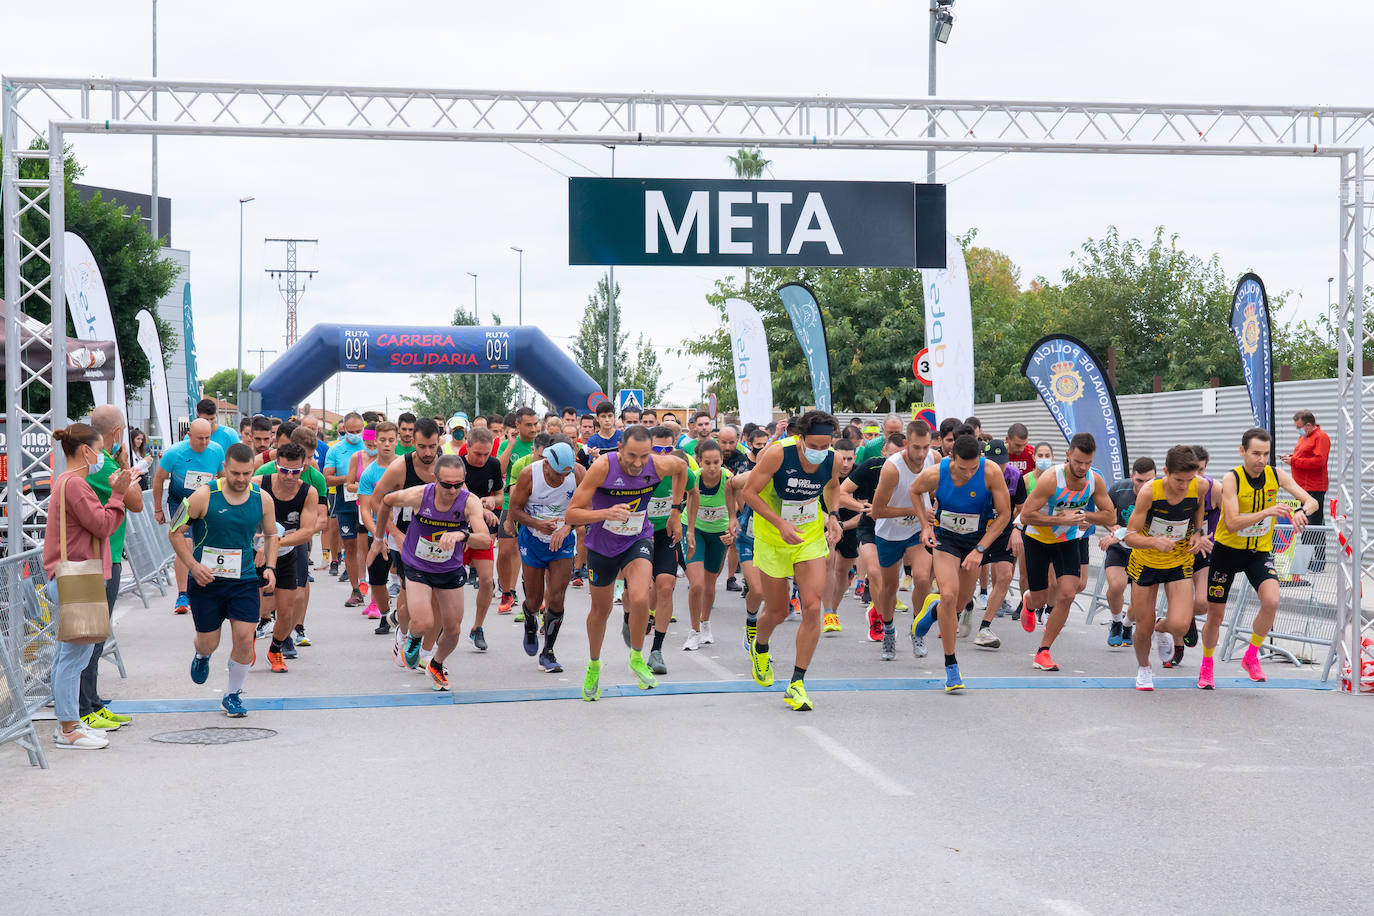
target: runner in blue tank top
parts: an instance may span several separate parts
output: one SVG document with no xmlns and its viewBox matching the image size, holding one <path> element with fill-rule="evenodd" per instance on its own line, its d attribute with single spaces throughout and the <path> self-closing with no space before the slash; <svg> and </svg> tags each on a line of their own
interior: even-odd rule
<svg viewBox="0 0 1374 916">
<path fill-rule="evenodd" d="M 254 636 L 259 617 L 259 586 L 274 587 L 277 528 L 273 500 L 252 481 L 256 458 L 249 446 L 236 442 L 225 455 L 222 479 L 198 487 L 183 503 L 170 528 L 169 539 L 176 555 L 189 569 L 188 597 L 195 628 L 195 653 L 191 665 L 191 677 L 197 685 L 207 682 L 210 657 L 218 646 L 224 620 L 230 621 L 232 642 L 228 679 L 221 705 L 230 718 L 247 715 L 239 695 L 254 658 Z M 189 521 L 192 533 L 190 541 L 181 532 Z M 261 544 L 254 543 L 257 534 L 262 536 Z"/>
<path fill-rule="evenodd" d="M 940 589 L 938 605 L 927 602 L 922 612 L 937 615 L 944 654 L 947 693 L 964 689 L 955 653 L 959 612 L 972 600 L 985 552 L 998 538 L 1010 519 L 1010 495 L 999 465 L 982 457 L 981 443 L 970 433 L 955 438 L 950 454 L 935 465 L 922 471 L 911 486 L 911 502 L 923 514 L 922 541 L 933 550 L 933 570 Z M 934 512 L 919 496 L 932 495 L 938 508 Z"/>
</svg>

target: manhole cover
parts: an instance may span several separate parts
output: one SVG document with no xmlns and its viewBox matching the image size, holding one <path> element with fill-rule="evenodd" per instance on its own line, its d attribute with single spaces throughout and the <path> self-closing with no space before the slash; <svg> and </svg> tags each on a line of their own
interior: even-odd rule
<svg viewBox="0 0 1374 916">
<path fill-rule="evenodd" d="M 207 745 L 215 745 L 257 740 L 275 736 L 278 732 L 270 729 L 245 727 L 241 728 L 210 727 L 169 732 L 153 735 L 151 740 L 164 743 Z"/>
</svg>

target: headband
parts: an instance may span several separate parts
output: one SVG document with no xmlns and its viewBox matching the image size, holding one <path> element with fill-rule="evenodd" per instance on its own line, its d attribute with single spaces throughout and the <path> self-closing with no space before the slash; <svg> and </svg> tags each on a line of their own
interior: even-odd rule
<svg viewBox="0 0 1374 916">
<path fill-rule="evenodd" d="M 835 431 L 834 425 L 825 423 L 820 423 L 813 426 L 804 434 L 810 436 L 821 436 L 819 435 L 833 436 Z"/>
<path fill-rule="evenodd" d="M 372 442 L 376 440 L 377 436 L 375 429 L 365 429 L 362 433 L 362 438 L 364 442 Z"/>
</svg>

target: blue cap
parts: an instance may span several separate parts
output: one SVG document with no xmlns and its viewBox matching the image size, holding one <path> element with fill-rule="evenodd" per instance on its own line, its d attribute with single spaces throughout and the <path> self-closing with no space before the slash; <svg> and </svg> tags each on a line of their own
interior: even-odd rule
<svg viewBox="0 0 1374 916">
<path fill-rule="evenodd" d="M 542 454 L 544 459 L 556 473 L 565 474 L 572 470 L 575 458 L 571 446 L 564 442 L 557 442 L 544 449 Z"/>
</svg>

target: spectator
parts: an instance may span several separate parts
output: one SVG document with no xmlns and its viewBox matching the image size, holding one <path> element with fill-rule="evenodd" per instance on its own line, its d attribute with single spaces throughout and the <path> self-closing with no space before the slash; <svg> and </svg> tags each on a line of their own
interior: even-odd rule
<svg viewBox="0 0 1374 916">
<path fill-rule="evenodd" d="M 53 577 L 57 564 L 63 559 L 62 518 L 66 519 L 66 560 L 75 561 L 95 559 L 98 553 L 106 580 L 111 577 L 110 536 L 120 527 L 125 515 L 125 494 L 129 491 L 132 475 L 128 470 L 120 470 L 110 481 L 111 496 L 107 505 L 102 505 L 87 479 L 88 475 L 103 468 L 102 436 L 87 424 L 76 423 L 54 432 L 54 437 L 61 445 L 69 468 L 54 481 L 52 496 L 60 502 L 50 507 L 45 531 L 43 565 L 49 577 Z M 81 675 L 93 651 L 93 645 L 58 641 L 51 675 L 55 712 L 60 727 L 53 733 L 57 747 L 73 749 L 99 749 L 108 746 L 108 739 L 81 722 L 79 716 L 79 696 Z"/>
<path fill-rule="evenodd" d="M 135 464 L 147 458 L 147 436 L 141 429 L 135 429 L 130 432 L 130 463 Z"/>
<path fill-rule="evenodd" d="M 1330 450 L 1330 438 L 1316 422 L 1314 414 L 1308 410 L 1301 410 L 1294 414 L 1293 421 L 1300 438 L 1293 451 L 1281 457 L 1283 461 L 1291 466 L 1294 481 L 1317 501 L 1317 510 L 1308 520 L 1309 525 L 1324 525 L 1325 496 L 1329 488 L 1328 465 Z M 1316 544 L 1309 568 L 1313 572 L 1323 571 L 1325 563 L 1325 533 L 1314 532 L 1309 536 L 1304 537 L 1304 543 Z"/>
</svg>

